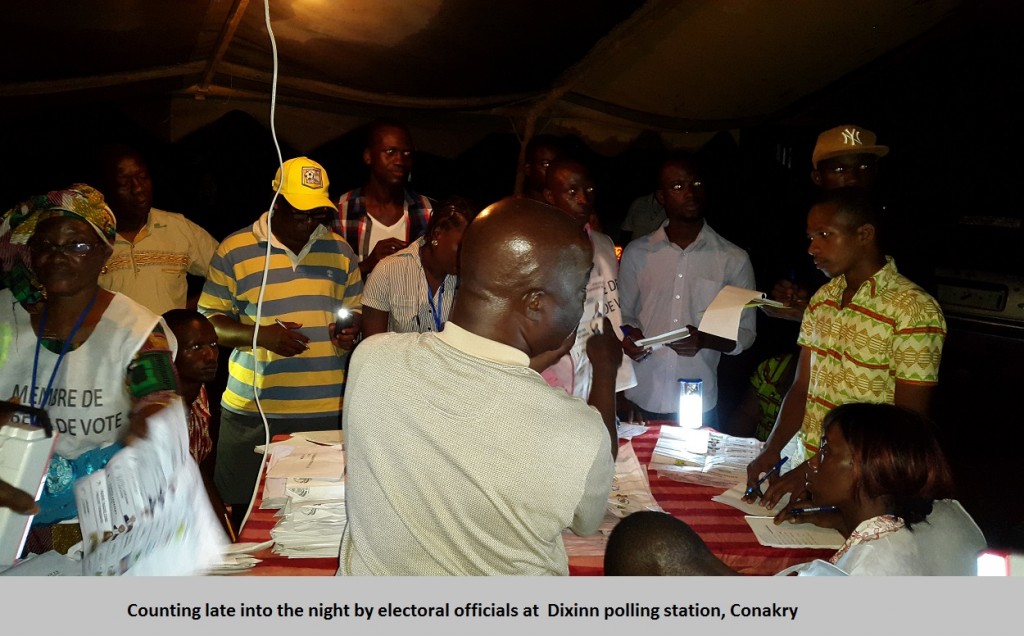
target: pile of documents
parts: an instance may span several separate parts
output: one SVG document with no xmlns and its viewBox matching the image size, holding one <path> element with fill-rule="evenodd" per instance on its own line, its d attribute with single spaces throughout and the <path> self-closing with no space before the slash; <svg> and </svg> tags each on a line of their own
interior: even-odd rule
<svg viewBox="0 0 1024 636">
<path fill-rule="evenodd" d="M 267 477 L 261 508 L 278 509 L 278 520 L 271 532 L 275 553 L 292 558 L 313 557 L 337 557 L 346 520 L 344 475 L 346 463 L 340 430 L 315 433 L 297 433 L 288 441 L 272 444 L 268 452 Z"/>
<path fill-rule="evenodd" d="M 118 452 L 105 467 L 77 480 L 74 489 L 83 539 L 83 573 L 87 575 L 163 575 L 186 576 L 199 574 L 220 560 L 228 541 L 208 499 L 198 467 L 189 453 L 185 411 L 181 403 L 172 403 L 147 420 L 148 435 Z"/>
<path fill-rule="evenodd" d="M 746 467 L 760 452 L 763 444 L 756 439 L 735 437 L 704 428 L 692 429 L 663 425 L 651 458 L 650 467 L 657 470 L 659 476 L 690 483 L 727 488 L 746 479 Z"/>
</svg>

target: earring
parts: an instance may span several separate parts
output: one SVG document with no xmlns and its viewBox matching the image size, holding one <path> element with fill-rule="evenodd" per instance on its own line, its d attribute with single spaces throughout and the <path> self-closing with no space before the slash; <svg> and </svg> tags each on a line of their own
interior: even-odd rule
<svg viewBox="0 0 1024 636">
<path fill-rule="evenodd" d="M 430 244 L 431 244 L 431 246 L 435 247 L 439 244 L 438 243 L 437 239 L 433 239 Z"/>
</svg>

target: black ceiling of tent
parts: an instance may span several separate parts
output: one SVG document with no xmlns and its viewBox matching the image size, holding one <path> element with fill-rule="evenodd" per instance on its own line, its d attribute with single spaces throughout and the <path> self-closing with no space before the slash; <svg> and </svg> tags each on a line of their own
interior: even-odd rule
<svg viewBox="0 0 1024 636">
<path fill-rule="evenodd" d="M 190 61 L 195 53 L 197 38 L 207 18 L 208 0 L 183 0 L 171 2 L 144 0 L 105 0 L 102 4 L 94 2 L 70 2 L 62 0 L 35 0 L 31 2 L 5 3 L 3 10 L 3 36 L 0 40 L 0 56 L 5 62 L 0 69 L 0 81 L 19 82 L 50 80 L 114 73 L 181 64 Z"/>
<path fill-rule="evenodd" d="M 271 0 L 270 7 L 282 74 L 379 94 L 458 98 L 543 91 L 561 72 L 586 55 L 593 45 L 644 2 L 640 0 L 597 1 L 583 0 L 492 2 L 468 0 Z M 217 37 L 232 5 L 226 0 L 178 0 L 170 3 L 147 0 L 107 0 L 103 3 L 40 0 L 30 3 L 18 3 L 4 9 L 4 38 L 0 39 L 0 57 L 11 62 L 0 67 L 0 82 L 17 83 L 106 75 L 193 64 L 196 68 L 178 74 L 194 82 L 213 52 Z M 218 67 L 217 82 L 227 86 L 240 67 L 270 74 L 271 50 L 265 27 L 263 1 L 251 0 L 223 58 L 228 68 Z"/>
<path fill-rule="evenodd" d="M 583 57 L 597 41 L 644 2 L 637 0 L 595 2 L 591 0 L 484 2 L 477 0 L 420 0 L 392 5 L 391 12 L 379 2 L 380 13 L 372 14 L 370 9 L 358 14 L 333 13 L 313 22 L 309 14 L 287 15 L 288 9 L 299 9 L 301 0 L 270 8 L 281 61 L 281 72 L 370 92 L 423 97 L 470 97 L 542 91 L 566 68 Z M 269 69 L 271 60 L 262 10 L 254 11 L 251 4 L 225 60 L 253 68 Z M 371 4 L 366 0 L 352 4 Z"/>
</svg>

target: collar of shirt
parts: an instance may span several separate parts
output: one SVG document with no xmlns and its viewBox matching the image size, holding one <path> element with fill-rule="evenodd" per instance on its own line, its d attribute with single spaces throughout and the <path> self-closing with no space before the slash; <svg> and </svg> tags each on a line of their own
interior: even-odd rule
<svg viewBox="0 0 1024 636">
<path fill-rule="evenodd" d="M 297 267 L 298 265 L 309 252 L 312 246 L 316 241 L 328 237 L 332 231 L 321 224 L 314 229 L 305 245 L 299 253 L 295 254 L 274 236 L 270 236 L 270 243 L 273 247 L 281 250 L 288 256 L 292 263 L 293 269 Z M 268 226 L 269 212 L 264 212 L 256 222 L 252 225 L 252 230 L 257 240 L 262 242 L 267 240 L 268 234 L 267 230 Z"/>
<path fill-rule="evenodd" d="M 122 243 L 132 245 L 138 242 L 143 238 L 152 233 L 154 212 L 155 208 L 152 207 L 147 215 L 147 219 L 145 223 L 136 235 L 134 240 L 130 241 L 124 237 L 119 233 L 115 234 L 114 243 Z"/>
<path fill-rule="evenodd" d="M 469 355 L 501 364 L 525 367 L 529 365 L 529 357 L 523 352 L 510 346 L 480 336 L 464 329 L 449 320 L 445 325 L 443 331 L 437 334 L 438 338 L 447 344 Z"/>
<path fill-rule="evenodd" d="M 705 220 L 697 236 L 693 242 L 684 249 L 675 244 L 668 238 L 666 229 L 670 221 L 665 220 L 659 229 L 649 235 L 649 241 L 652 251 L 662 248 L 668 245 L 674 246 L 681 251 L 685 252 L 698 250 L 704 248 L 705 246 L 714 247 L 718 244 L 718 235 Z"/>
<path fill-rule="evenodd" d="M 888 287 L 898 274 L 894 260 L 891 256 L 885 256 L 886 263 L 880 270 L 867 279 L 855 293 L 853 298 L 855 299 L 862 294 L 866 294 L 871 298 L 876 297 L 880 292 Z M 840 275 L 835 279 L 837 283 L 832 290 L 832 296 L 837 300 L 841 297 L 847 286 L 846 282 L 845 275 Z"/>
</svg>

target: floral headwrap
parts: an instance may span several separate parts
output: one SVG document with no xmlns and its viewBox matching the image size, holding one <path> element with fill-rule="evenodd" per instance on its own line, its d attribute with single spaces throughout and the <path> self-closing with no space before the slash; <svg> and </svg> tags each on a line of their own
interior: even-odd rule
<svg viewBox="0 0 1024 636">
<path fill-rule="evenodd" d="M 0 288 L 9 288 L 21 304 L 30 305 L 42 300 L 44 294 L 29 267 L 30 257 L 27 244 L 40 222 L 55 217 L 67 217 L 81 220 L 89 224 L 106 245 L 111 246 L 116 236 L 116 219 L 99 191 L 85 184 L 75 184 L 66 189 L 52 191 L 44 195 L 35 196 L 7 211 L 0 220 Z"/>
</svg>

